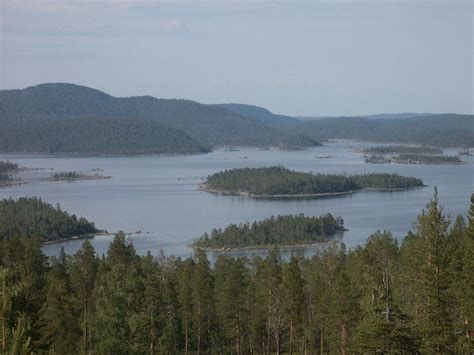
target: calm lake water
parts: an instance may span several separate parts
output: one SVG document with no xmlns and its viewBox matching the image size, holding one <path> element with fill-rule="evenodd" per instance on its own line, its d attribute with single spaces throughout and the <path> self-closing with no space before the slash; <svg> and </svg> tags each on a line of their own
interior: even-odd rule
<svg viewBox="0 0 474 355">
<path fill-rule="evenodd" d="M 474 184 L 474 157 L 461 157 L 468 164 L 460 165 L 437 165 L 365 164 L 361 153 L 355 151 L 374 144 L 348 142 L 338 142 L 307 150 L 286 152 L 275 150 L 241 149 L 235 152 L 220 150 L 205 155 L 181 156 L 108 157 L 0 154 L 0 160 L 8 159 L 24 167 L 52 169 L 22 173 L 28 184 L 0 189 L 0 198 L 31 196 L 38 196 L 50 203 L 59 204 L 67 211 L 95 222 L 97 227 L 111 231 L 143 232 L 131 237 L 138 252 L 158 254 L 161 248 L 166 254 L 186 257 L 192 255 L 192 250 L 185 246 L 204 232 L 209 232 L 215 227 L 222 228 L 229 224 L 263 219 L 273 215 L 303 213 L 307 215 L 318 215 L 328 213 L 343 217 L 347 231 L 341 239 L 349 247 L 363 244 L 369 235 L 377 230 L 389 229 L 397 238 L 402 239 L 411 228 L 417 216 L 432 196 L 435 184 L 438 186 L 439 196 L 446 213 L 451 215 L 466 214 Z M 321 199 L 285 200 L 258 200 L 241 197 L 219 196 L 198 191 L 198 183 L 209 175 L 220 170 L 241 167 L 275 166 L 280 165 L 291 169 L 321 173 L 337 173 L 356 174 L 372 172 L 397 173 L 421 178 L 428 187 L 400 192 L 362 192 L 347 196 Z M 110 180 L 74 182 L 51 182 L 43 180 L 52 172 L 71 171 L 85 171 L 100 168 L 100 174 L 113 176 Z M 63 245 L 67 253 L 74 253 L 83 241 L 69 241 L 63 243 L 44 246 L 44 252 L 49 255 L 57 254 Z M 97 237 L 91 240 L 98 253 L 105 253 L 112 237 Z M 233 252 L 240 255 L 266 254 L 263 250 Z M 303 251 L 306 256 L 314 253 L 316 247 L 308 247 Z M 447 150 L 446 154 L 456 154 L 457 150 Z M 281 251 L 284 256 L 296 250 Z M 211 260 L 217 253 L 211 253 Z"/>
</svg>

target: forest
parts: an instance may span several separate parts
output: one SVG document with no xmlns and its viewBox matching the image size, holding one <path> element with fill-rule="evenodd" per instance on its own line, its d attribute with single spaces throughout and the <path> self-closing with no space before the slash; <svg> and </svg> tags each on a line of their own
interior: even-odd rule
<svg viewBox="0 0 474 355">
<path fill-rule="evenodd" d="M 51 241 L 55 241 L 72 237 L 89 235 L 98 232 L 93 223 L 89 222 L 84 218 L 78 218 L 74 215 L 70 215 L 61 209 L 59 205 L 54 207 L 38 198 L 5 199 L 0 201 L 0 239 L 12 239 L 16 237 L 37 237 L 41 242 Z"/>
<path fill-rule="evenodd" d="M 395 145 L 393 146 L 376 146 L 367 148 L 362 152 L 366 153 L 378 155 L 404 154 L 443 154 L 443 149 L 435 147 L 413 146 L 409 146 Z"/>
<path fill-rule="evenodd" d="M 330 245 L 308 259 L 295 255 L 288 260 L 282 260 L 277 249 L 270 251 L 265 258 L 235 258 L 224 252 L 211 267 L 205 252 L 198 249 L 193 257 L 185 259 L 163 255 L 137 255 L 132 243 L 119 232 L 111 242 L 106 255 L 100 257 L 87 239 L 76 254 L 47 258 L 41 253 L 41 241 L 37 238 L 17 237 L 0 239 L 1 316 L 3 330 L 0 345 L 4 353 L 33 353 L 71 354 L 80 353 L 116 354 L 212 354 L 222 353 L 245 354 L 301 354 L 382 354 L 421 353 L 468 354 L 473 351 L 474 289 L 474 194 L 467 221 L 458 216 L 453 223 L 444 214 L 436 194 L 419 216 L 413 230 L 400 243 L 387 231 L 377 231 L 369 237 L 365 245 L 349 250 L 342 244 Z"/>
<path fill-rule="evenodd" d="M 335 218 L 330 214 L 326 214 L 319 217 L 310 217 L 302 215 L 286 215 L 268 218 L 262 221 L 256 221 L 251 224 L 248 222 L 240 225 L 232 224 L 223 229 L 213 229 L 210 235 L 206 233 L 198 239 L 191 245 L 195 248 L 210 249 L 245 248 L 247 247 L 278 246 L 287 246 L 308 244 L 326 241 L 330 241 L 334 235 L 345 231 L 343 220 L 341 217 Z"/>
<path fill-rule="evenodd" d="M 420 187 L 424 186 L 422 180 L 412 177 L 401 176 L 397 174 L 377 173 L 350 176 L 342 175 L 315 174 L 294 171 L 281 167 L 248 168 L 241 168 L 226 170 L 210 175 L 202 187 L 205 191 L 235 194 L 247 193 L 254 196 L 299 195 L 308 195 L 349 192 L 353 191 L 375 189 L 394 189 Z"/>
</svg>

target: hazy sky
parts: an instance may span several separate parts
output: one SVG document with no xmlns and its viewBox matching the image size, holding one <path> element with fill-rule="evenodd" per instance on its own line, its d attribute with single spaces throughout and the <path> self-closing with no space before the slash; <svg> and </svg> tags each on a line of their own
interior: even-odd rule
<svg viewBox="0 0 474 355">
<path fill-rule="evenodd" d="M 94 87 L 117 96 L 130 96 L 147 94 L 158 97 L 175 97 L 192 99 L 204 103 L 239 102 L 264 106 L 275 112 L 298 115 L 350 115 L 389 112 L 448 112 L 473 113 L 473 2 L 409 0 L 401 1 L 279 1 L 219 0 L 211 1 L 155 0 L 0 0 L 0 76 L 0 89 L 20 88 L 45 82 L 70 82 Z"/>
</svg>

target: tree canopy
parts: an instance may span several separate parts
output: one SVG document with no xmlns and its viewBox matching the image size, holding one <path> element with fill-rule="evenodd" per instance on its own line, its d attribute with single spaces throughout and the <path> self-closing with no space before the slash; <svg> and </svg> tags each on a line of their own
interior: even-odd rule
<svg viewBox="0 0 474 355">
<path fill-rule="evenodd" d="M 294 171 L 281 167 L 264 167 L 262 168 L 240 168 L 227 170 L 210 175 L 207 179 L 204 186 L 205 190 L 229 193 L 245 193 L 256 196 L 305 195 L 348 192 L 367 189 L 390 189 L 409 188 L 423 186 L 423 182 L 419 179 L 412 177 L 406 177 L 395 174 L 378 173 L 348 176 L 342 175 L 314 174 Z"/>
</svg>

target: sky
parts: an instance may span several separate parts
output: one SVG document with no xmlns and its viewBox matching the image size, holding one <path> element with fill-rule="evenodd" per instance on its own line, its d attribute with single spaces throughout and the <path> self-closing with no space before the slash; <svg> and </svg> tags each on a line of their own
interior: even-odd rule
<svg viewBox="0 0 474 355">
<path fill-rule="evenodd" d="M 442 112 L 473 113 L 473 1 L 375 0 L 362 1 L 348 0 L 317 1 L 185 0 L 0 0 L 0 89 L 16 89 L 47 82 L 68 82 L 97 88 L 115 96 L 151 95 L 157 97 L 189 99 L 204 103 L 221 103 L 232 102 L 253 104 L 265 107 L 274 112 L 299 116 L 327 116 L 406 112 Z"/>
</svg>

